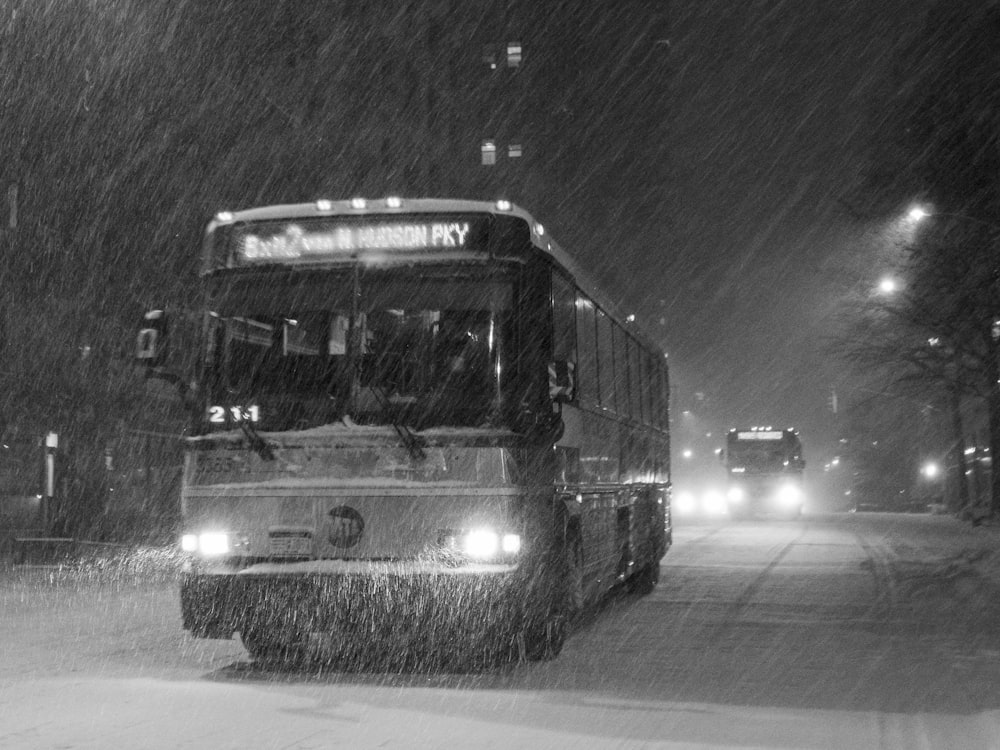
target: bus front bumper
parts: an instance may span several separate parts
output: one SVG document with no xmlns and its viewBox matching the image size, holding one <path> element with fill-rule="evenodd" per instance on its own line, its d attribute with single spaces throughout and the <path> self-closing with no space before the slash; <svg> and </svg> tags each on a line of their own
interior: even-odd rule
<svg viewBox="0 0 1000 750">
<path fill-rule="evenodd" d="M 301 640 L 309 634 L 321 634 L 359 645 L 372 642 L 419 640 L 423 642 L 469 637 L 491 625 L 502 628 L 518 623 L 523 615 L 525 584 L 516 566 L 488 565 L 448 569 L 441 566 L 362 565 L 331 561 L 327 563 L 262 563 L 233 572 L 200 572 L 193 569 L 182 574 L 180 590 L 183 626 L 196 637 L 229 639 L 236 633 L 266 633 L 285 641 Z"/>
</svg>

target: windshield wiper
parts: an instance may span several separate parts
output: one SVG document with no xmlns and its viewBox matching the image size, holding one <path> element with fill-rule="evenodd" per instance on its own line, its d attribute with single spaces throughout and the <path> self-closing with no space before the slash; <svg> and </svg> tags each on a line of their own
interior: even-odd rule
<svg viewBox="0 0 1000 750">
<path fill-rule="evenodd" d="M 264 461 L 271 461 L 275 460 L 275 456 L 271 447 L 260 435 L 252 424 L 249 418 L 241 418 L 238 423 L 241 429 L 246 436 L 250 446 Z"/>
<path fill-rule="evenodd" d="M 423 442 L 412 430 L 409 426 L 397 419 L 392 410 L 392 405 L 387 394 L 382 386 L 371 383 L 369 387 L 379 402 L 380 406 L 389 419 L 394 429 L 404 444 L 411 457 L 416 460 L 426 460 L 426 454 L 423 448 Z"/>
<path fill-rule="evenodd" d="M 239 417 L 237 421 L 238 426 L 247 438 L 250 448 L 256 452 L 263 460 L 268 461 L 276 460 L 272 448 L 260 435 L 252 423 L 250 414 L 243 407 L 239 407 Z M 242 397 L 245 393 L 243 388 L 239 389 L 227 385 L 225 389 L 230 398 L 237 403 L 245 403 Z"/>
</svg>

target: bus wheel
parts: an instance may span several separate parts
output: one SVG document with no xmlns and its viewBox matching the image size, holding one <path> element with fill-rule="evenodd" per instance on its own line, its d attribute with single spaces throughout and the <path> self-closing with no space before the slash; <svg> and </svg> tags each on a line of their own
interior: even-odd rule
<svg viewBox="0 0 1000 750">
<path fill-rule="evenodd" d="M 565 617 L 553 614 L 549 615 L 525 627 L 519 640 L 518 647 L 522 661 L 546 661 L 557 657 L 561 651 L 567 635 L 567 626 Z"/>
<path fill-rule="evenodd" d="M 582 611 L 584 598 L 583 589 L 583 564 L 582 547 L 578 536 L 574 535 L 566 541 L 564 558 L 555 588 L 558 593 L 552 596 L 545 617 L 531 620 L 521 632 L 518 645 L 521 660 L 536 661 L 553 659 L 559 655 L 568 634 L 570 621 Z"/>
<path fill-rule="evenodd" d="M 584 608 L 584 579 L 582 543 L 578 534 L 574 533 L 567 542 L 565 552 L 566 576 L 567 587 L 566 592 L 566 607 L 570 618 L 576 617 Z"/>
<path fill-rule="evenodd" d="M 629 580 L 627 586 L 628 590 L 641 596 L 647 595 L 653 591 L 658 583 L 660 578 L 660 569 L 659 560 L 645 566 L 636 572 Z"/>
</svg>

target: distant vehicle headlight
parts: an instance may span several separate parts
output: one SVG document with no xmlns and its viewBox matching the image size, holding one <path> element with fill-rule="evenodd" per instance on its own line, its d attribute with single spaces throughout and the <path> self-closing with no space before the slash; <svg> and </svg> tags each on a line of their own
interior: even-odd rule
<svg viewBox="0 0 1000 750">
<path fill-rule="evenodd" d="M 693 514 L 697 509 L 697 505 L 695 497 L 691 492 L 683 491 L 678 493 L 674 501 L 674 506 L 678 514 L 684 515 Z"/>
<path fill-rule="evenodd" d="M 727 494 L 727 498 L 730 502 L 737 503 L 743 502 L 745 498 L 745 492 L 742 487 L 734 486 L 728 489 Z"/>
<path fill-rule="evenodd" d="M 778 491 L 777 498 L 779 503 L 785 506 L 793 506 L 800 503 L 802 495 L 800 488 L 792 484 L 785 484 L 780 487 Z"/>
<path fill-rule="evenodd" d="M 725 515 L 728 511 L 726 498 L 720 491 L 710 490 L 705 492 L 703 499 L 703 508 L 706 514 L 718 516 L 719 515 Z"/>
</svg>

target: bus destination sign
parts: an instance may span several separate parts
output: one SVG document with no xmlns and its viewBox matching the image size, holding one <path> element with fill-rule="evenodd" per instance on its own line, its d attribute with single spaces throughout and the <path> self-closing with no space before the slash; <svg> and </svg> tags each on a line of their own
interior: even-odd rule
<svg viewBox="0 0 1000 750">
<path fill-rule="evenodd" d="M 737 440 L 753 440 L 776 441 L 783 439 L 784 433 L 780 431 L 740 431 L 737 435 Z"/>
<path fill-rule="evenodd" d="M 466 249 L 470 240 L 470 222 L 460 220 L 432 222 L 378 222 L 342 224 L 303 224 L 295 223 L 252 225 L 241 228 L 236 237 L 236 259 L 238 264 L 261 262 L 289 262 L 318 260 L 348 256 L 361 252 L 430 251 L 440 249 Z"/>
</svg>

